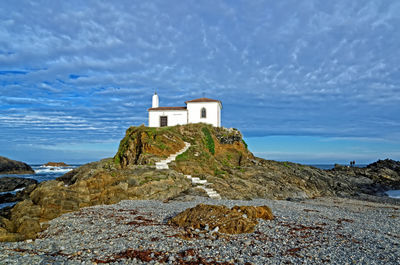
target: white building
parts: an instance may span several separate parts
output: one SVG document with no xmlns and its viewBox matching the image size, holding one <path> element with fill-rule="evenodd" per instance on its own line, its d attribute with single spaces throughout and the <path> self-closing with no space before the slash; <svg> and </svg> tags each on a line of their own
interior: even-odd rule
<svg viewBox="0 0 400 265">
<path fill-rule="evenodd" d="M 221 101 L 207 98 L 201 98 L 188 101 L 185 101 L 186 107 L 159 107 L 159 98 L 156 92 L 152 99 L 152 108 L 148 108 L 149 116 L 149 127 L 157 127 L 181 125 L 192 123 L 201 123 L 199 122 L 210 124 L 216 127 L 221 127 L 221 113 L 222 105 Z"/>
</svg>

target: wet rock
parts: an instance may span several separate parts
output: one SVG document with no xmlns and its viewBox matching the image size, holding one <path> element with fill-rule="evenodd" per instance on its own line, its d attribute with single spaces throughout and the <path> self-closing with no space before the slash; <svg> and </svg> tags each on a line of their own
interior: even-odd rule
<svg viewBox="0 0 400 265">
<path fill-rule="evenodd" d="M 0 178 L 0 192 L 4 192 L 13 191 L 17 189 L 19 189 L 27 187 L 33 184 L 37 184 L 38 183 L 36 180 L 29 178 L 8 177 L 7 177 L 4 177 Z"/>
</svg>

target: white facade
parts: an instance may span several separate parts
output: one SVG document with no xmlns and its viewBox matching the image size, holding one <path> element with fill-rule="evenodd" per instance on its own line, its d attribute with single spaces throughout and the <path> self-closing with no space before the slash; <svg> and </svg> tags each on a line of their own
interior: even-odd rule
<svg viewBox="0 0 400 265">
<path fill-rule="evenodd" d="M 167 117 L 167 126 L 183 125 L 188 123 L 187 122 L 188 118 L 188 114 L 187 110 L 156 110 L 150 111 L 149 109 L 149 127 L 161 127 L 161 117 Z"/>
<path fill-rule="evenodd" d="M 218 102 L 188 102 L 187 105 L 188 119 L 188 123 L 205 123 L 213 125 L 215 127 L 220 127 L 221 125 L 221 104 Z M 205 117 L 202 117 L 202 111 L 203 107 L 205 109 L 206 113 Z"/>
<path fill-rule="evenodd" d="M 159 107 L 159 99 L 157 94 L 155 93 L 152 99 L 152 108 L 148 109 L 149 115 L 149 127 L 158 127 L 169 126 L 182 125 L 190 123 L 205 123 L 210 124 L 216 127 L 221 127 L 221 113 L 222 105 L 220 101 L 207 98 L 201 98 L 184 102 L 188 105 L 185 107 Z"/>
</svg>

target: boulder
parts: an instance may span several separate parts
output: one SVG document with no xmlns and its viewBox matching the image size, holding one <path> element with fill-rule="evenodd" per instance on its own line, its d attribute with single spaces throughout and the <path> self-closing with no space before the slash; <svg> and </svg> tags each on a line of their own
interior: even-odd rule
<svg viewBox="0 0 400 265">
<path fill-rule="evenodd" d="M 17 200 L 17 199 L 16 195 L 15 195 L 11 193 L 4 193 L 0 194 L 0 204 L 14 202 L 18 201 Z"/>
<path fill-rule="evenodd" d="M 31 167 L 25 163 L 18 161 L 12 160 L 5 157 L 0 156 L 0 174 L 33 174 L 35 173 Z"/>
<path fill-rule="evenodd" d="M 9 177 L 1 177 L 0 180 L 0 192 L 4 192 L 13 191 L 17 189 L 24 188 L 25 188 L 33 184 L 37 184 L 38 183 L 37 180 L 36 180 L 29 178 Z"/>
<path fill-rule="evenodd" d="M 257 219 L 272 220 L 274 217 L 269 207 L 265 206 L 236 206 L 230 209 L 226 206 L 216 205 L 199 204 L 180 213 L 168 221 L 168 224 L 188 229 L 196 229 L 213 231 L 229 234 L 237 234 L 254 232 L 255 227 L 258 223 Z"/>
</svg>

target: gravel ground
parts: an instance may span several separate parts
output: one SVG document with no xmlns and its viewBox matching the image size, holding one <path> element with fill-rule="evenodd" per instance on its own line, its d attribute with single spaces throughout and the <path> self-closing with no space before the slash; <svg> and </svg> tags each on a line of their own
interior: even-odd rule
<svg viewBox="0 0 400 265">
<path fill-rule="evenodd" d="M 42 233 L 38 239 L 31 241 L 8 243 L 0 243 L 0 264 L 98 264 L 102 263 L 123 264 L 301 264 L 400 264 L 400 200 L 392 200 L 385 203 L 341 198 L 320 198 L 312 200 L 298 201 L 253 200 L 249 201 L 214 200 L 199 197 L 194 201 L 185 202 L 137 201 L 123 201 L 114 205 L 105 205 L 86 208 L 62 216 L 51 221 L 48 229 Z M 277 219 L 270 221 L 260 221 L 254 233 L 238 235 L 227 235 L 198 230 L 191 233 L 166 225 L 168 219 L 187 208 L 197 205 L 199 203 L 222 204 L 230 207 L 236 205 L 269 205 Z"/>
</svg>

